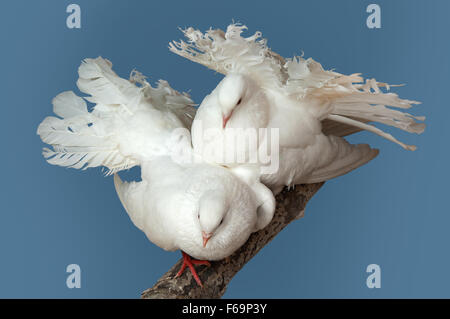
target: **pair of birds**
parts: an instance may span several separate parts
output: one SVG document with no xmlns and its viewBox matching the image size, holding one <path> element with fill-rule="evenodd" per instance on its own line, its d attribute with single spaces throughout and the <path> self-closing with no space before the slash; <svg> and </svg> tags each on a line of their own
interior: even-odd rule
<svg viewBox="0 0 450 319">
<path fill-rule="evenodd" d="M 145 233 L 149 240 L 165 250 L 182 250 L 183 264 L 178 275 L 188 266 L 198 284 L 203 285 L 194 268 L 194 264 L 208 264 L 207 260 L 219 260 L 229 256 L 246 242 L 251 233 L 264 228 L 272 219 L 275 209 L 275 195 L 286 186 L 325 181 L 349 172 L 374 158 L 379 152 L 365 144 L 351 145 L 342 137 L 360 130 L 370 131 L 413 151 L 416 147 L 405 144 L 367 122 L 377 122 L 396 127 L 408 132 L 419 133 L 424 131 L 423 117 L 416 117 L 397 109 L 407 109 L 418 102 L 400 99 L 396 94 L 383 92 L 379 89 L 389 85 L 371 80 L 363 81 L 359 74 L 345 75 L 325 70 L 315 60 L 298 57 L 285 59 L 270 50 L 259 32 L 247 38 L 241 35 L 246 26 L 231 24 L 226 32 L 211 29 L 205 33 L 189 28 L 183 31 L 188 41 L 172 42 L 169 47 L 172 52 L 224 74 L 224 78 L 196 109 L 189 95 L 175 91 L 165 80 L 152 87 L 141 73 L 133 71 L 128 80 L 117 76 L 108 60 L 102 58 L 86 59 L 79 68 L 78 89 L 89 96 L 83 99 L 72 92 L 63 92 L 53 99 L 53 111 L 59 117 L 46 117 L 36 130 L 43 142 L 52 146 L 44 149 L 43 154 L 50 164 L 81 169 L 103 166 L 113 175 L 118 196 L 134 224 Z M 248 143 L 238 150 L 228 142 L 247 138 L 242 128 L 266 132 L 253 143 Z M 141 167 L 141 181 L 126 183 L 116 173 L 137 165 Z M 271 163 L 259 160 L 258 155 L 263 147 L 271 159 L 277 158 L 277 170 L 265 170 Z M 208 150 L 227 151 L 240 160 L 226 161 L 203 151 Z M 272 137 L 267 131 L 277 129 L 276 147 L 266 148 Z M 85 100 L 96 105 L 90 112 Z M 213 129 L 216 134 L 206 134 Z"/>
</svg>

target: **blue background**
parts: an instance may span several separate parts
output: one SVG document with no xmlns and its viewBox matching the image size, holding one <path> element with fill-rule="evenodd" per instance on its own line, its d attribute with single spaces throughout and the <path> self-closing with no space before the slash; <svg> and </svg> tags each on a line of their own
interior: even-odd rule
<svg viewBox="0 0 450 319">
<path fill-rule="evenodd" d="M 424 102 L 412 112 L 427 115 L 427 131 L 419 136 L 393 131 L 402 141 L 419 146 L 417 152 L 410 152 L 367 132 L 350 137 L 351 142 L 366 142 L 381 149 L 380 155 L 368 165 L 326 184 L 308 205 L 305 218 L 290 225 L 244 267 L 230 284 L 225 297 L 265 297 L 269 298 L 340 297 L 384 298 L 399 297 L 450 297 L 450 279 L 448 185 L 448 120 L 450 113 L 448 98 L 450 42 L 448 42 L 450 1 L 376 1 L 382 8 L 382 28 L 377 30 L 366 28 L 366 8 L 370 1 L 118 1 L 73 1 L 82 7 L 82 28 L 78 30 L 66 28 L 66 7 L 72 1 L 9 1 L 1 2 L 0 19 L 1 102 L 0 133 L 2 140 L 0 163 L 2 169 L 0 229 L 0 297 L 80 298 L 111 297 L 137 298 L 143 290 L 149 287 L 180 257 L 180 253 L 168 253 L 150 243 L 140 231 L 133 226 L 116 196 L 111 177 L 105 178 L 98 168 L 82 172 L 48 165 L 41 156 L 42 143 L 35 131 L 41 120 L 52 113 L 51 99 L 64 90 L 76 90 L 77 68 L 83 58 L 103 56 L 111 60 L 117 73 L 125 78 L 134 67 L 149 76 L 151 83 L 161 78 L 168 80 L 175 89 L 190 92 L 197 103 L 216 86 L 222 76 L 168 52 L 168 42 L 183 37 L 178 28 L 192 26 L 205 31 L 209 26 L 224 28 L 233 20 L 249 25 L 249 35 L 260 29 L 269 41 L 269 46 L 285 57 L 301 53 L 343 73 L 360 73 L 392 84 L 407 83 L 405 87 L 393 89 L 403 97 Z M 366 266 L 372 263 L 380 264 L 382 272 L 382 289 L 368 289 L 366 285 Z M 82 289 L 66 288 L 66 266 L 72 263 L 80 264 L 82 271 Z"/>
</svg>

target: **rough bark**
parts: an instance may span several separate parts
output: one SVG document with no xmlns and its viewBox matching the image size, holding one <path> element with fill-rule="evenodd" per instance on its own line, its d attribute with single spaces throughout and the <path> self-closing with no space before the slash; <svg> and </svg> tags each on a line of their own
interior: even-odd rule
<svg viewBox="0 0 450 319">
<path fill-rule="evenodd" d="M 236 273 L 283 229 L 291 222 L 297 218 L 302 217 L 306 204 L 324 183 L 315 183 L 317 184 L 298 185 L 293 189 L 289 190 L 285 189 L 276 197 L 277 203 L 276 211 L 273 219 L 269 225 L 260 231 L 252 234 L 246 243 L 232 255 L 228 258 L 220 261 L 212 262 L 210 267 L 202 266 L 196 266 L 197 272 L 203 283 L 204 287 L 202 288 L 198 286 L 188 269 L 184 272 L 182 276 L 175 278 L 177 272 L 181 266 L 182 261 L 181 259 L 166 273 L 161 277 L 153 287 L 148 289 L 143 292 L 141 298 L 146 299 L 179 299 L 202 298 L 219 298 L 224 294 L 229 283 Z"/>
</svg>

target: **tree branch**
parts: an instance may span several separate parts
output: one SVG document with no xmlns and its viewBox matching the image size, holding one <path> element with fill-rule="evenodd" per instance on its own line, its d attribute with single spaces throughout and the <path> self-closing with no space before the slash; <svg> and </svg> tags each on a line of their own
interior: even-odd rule
<svg viewBox="0 0 450 319">
<path fill-rule="evenodd" d="M 324 183 L 315 183 L 317 184 L 297 185 L 295 189 L 289 190 L 285 189 L 276 197 L 277 203 L 276 211 L 273 219 L 269 225 L 260 231 L 253 233 L 245 244 L 228 258 L 220 261 L 211 262 L 211 267 L 197 266 L 197 271 L 203 283 L 204 287 L 199 287 L 189 271 L 185 271 L 182 276 L 175 278 L 177 272 L 181 266 L 182 261 L 181 259 L 166 273 L 161 277 L 153 287 L 146 290 L 142 293 L 141 298 L 146 299 L 180 299 L 203 298 L 219 298 L 224 294 L 229 283 L 236 273 L 283 229 L 291 222 L 297 218 L 302 217 L 306 204 L 321 187 Z"/>
</svg>

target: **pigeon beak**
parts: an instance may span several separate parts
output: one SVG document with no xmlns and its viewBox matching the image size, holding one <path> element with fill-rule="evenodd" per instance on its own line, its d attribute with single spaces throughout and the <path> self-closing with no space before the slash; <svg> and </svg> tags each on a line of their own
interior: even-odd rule
<svg viewBox="0 0 450 319">
<path fill-rule="evenodd" d="M 223 129 L 225 129 L 227 123 L 231 117 L 231 116 L 233 112 L 234 111 L 230 112 L 230 114 L 226 116 L 224 115 L 222 116 L 223 120 Z"/>
<path fill-rule="evenodd" d="M 206 247 L 207 242 L 208 242 L 212 235 L 212 233 L 207 233 L 203 231 L 202 230 L 203 243 L 203 247 Z"/>
</svg>

